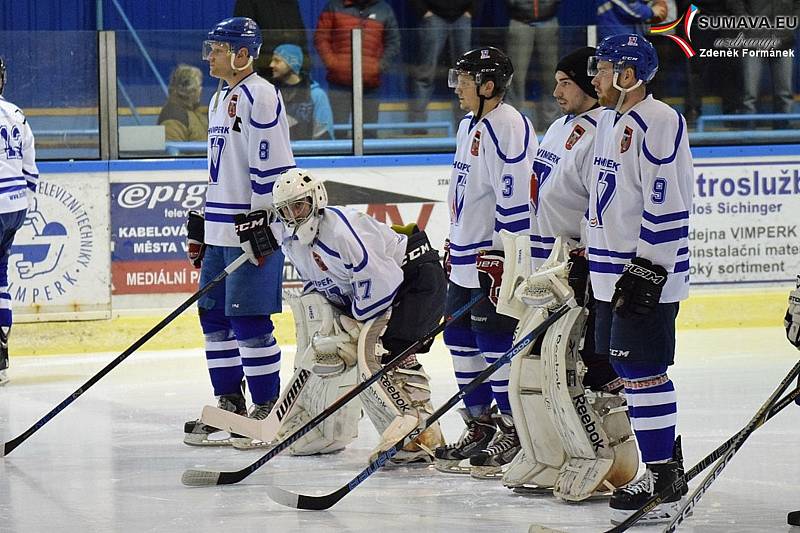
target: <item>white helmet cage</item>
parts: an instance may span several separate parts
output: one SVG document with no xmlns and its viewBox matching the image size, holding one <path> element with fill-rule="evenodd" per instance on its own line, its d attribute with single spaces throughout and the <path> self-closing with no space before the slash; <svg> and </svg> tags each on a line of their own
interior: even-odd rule
<svg viewBox="0 0 800 533">
<path fill-rule="evenodd" d="M 322 181 L 315 177 L 306 169 L 292 168 L 280 175 L 276 181 L 273 190 L 273 204 L 279 218 L 288 229 L 293 230 L 293 235 L 303 244 L 310 244 L 317 235 L 320 221 L 320 211 L 328 205 L 327 192 Z M 309 209 L 299 209 L 303 205 L 308 205 Z"/>
</svg>

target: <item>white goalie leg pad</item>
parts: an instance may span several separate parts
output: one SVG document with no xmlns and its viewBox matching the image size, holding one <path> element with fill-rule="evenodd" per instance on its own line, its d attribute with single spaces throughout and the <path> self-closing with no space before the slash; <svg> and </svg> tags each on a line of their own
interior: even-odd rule
<svg viewBox="0 0 800 533">
<path fill-rule="evenodd" d="M 504 263 L 500 289 L 496 309 L 498 313 L 520 319 L 526 311 L 527 306 L 515 296 L 515 292 L 520 285 L 526 281 L 531 274 L 531 247 L 530 236 L 514 234 L 505 230 L 500 230 L 500 236 L 502 240 L 505 259 Z"/>
<path fill-rule="evenodd" d="M 386 451 L 409 432 L 422 425 L 433 410 L 430 401 L 430 391 L 429 378 L 422 369 L 402 368 L 417 365 L 416 359 L 412 357 L 402 365 L 384 374 L 379 381 L 360 394 L 364 408 L 373 424 L 381 435 L 381 439 L 372 454 L 372 459 Z M 366 323 L 361 330 L 358 346 L 358 368 L 359 380 L 364 381 L 382 368 L 381 359 L 385 351 L 379 338 L 385 329 L 389 316 L 389 312 Z M 393 457 L 392 462 L 413 462 L 419 460 L 430 461 L 433 449 L 445 443 L 438 423 L 423 431 L 412 443 L 407 445 Z"/>
<path fill-rule="evenodd" d="M 560 437 L 553 426 L 543 394 L 543 372 L 540 354 L 528 350 L 519 354 L 512 360 L 509 383 L 509 399 L 516 428 L 520 441 L 521 449 L 503 476 L 503 484 L 510 488 L 526 487 L 535 488 L 541 487 L 551 489 L 555 484 L 559 472 L 566 458 Z M 526 313 L 521 319 L 516 332 L 515 340 L 523 337 L 546 319 L 547 314 L 546 310 L 527 307 Z"/>
<path fill-rule="evenodd" d="M 337 324 L 338 311 L 319 293 L 313 292 L 299 297 L 290 295 L 287 299 L 291 307 L 296 326 L 297 348 L 294 367 L 312 370 L 293 402 L 279 402 L 276 406 L 281 425 L 275 438 L 282 439 L 307 423 L 355 385 L 356 381 L 356 371 L 340 372 L 335 377 L 323 378 L 313 373 L 318 355 L 314 350 L 312 340 L 321 333 L 327 335 L 342 333 Z M 356 438 L 358 422 L 361 416 L 361 405 L 354 399 L 306 434 L 288 449 L 295 455 L 308 455 L 334 452 L 342 449 Z"/>
<path fill-rule="evenodd" d="M 334 377 L 322 378 L 311 373 L 297 400 L 286 415 L 284 415 L 277 439 L 283 439 L 307 423 L 356 385 L 356 370 L 352 368 Z M 289 450 L 292 455 L 309 455 L 331 453 L 343 449 L 358 436 L 358 423 L 361 416 L 361 405 L 355 398 L 349 402 L 311 430 L 290 446 Z"/>
<path fill-rule="evenodd" d="M 545 335 L 542 346 L 542 360 L 544 371 L 543 391 L 555 429 L 560 436 L 568 461 L 562 466 L 553 491 L 557 497 L 570 501 L 582 501 L 592 496 L 595 492 L 607 490 L 622 478 L 627 482 L 634 477 L 638 464 L 638 454 L 634 445 L 635 461 L 631 465 L 630 444 L 624 444 L 630 439 L 620 427 L 619 415 L 625 416 L 624 411 L 609 409 L 606 418 L 595 410 L 584 389 L 582 380 L 585 369 L 579 353 L 585 333 L 587 310 L 580 308 L 570 311 L 550 328 Z M 607 432 L 604 421 L 614 426 L 612 438 Z"/>
</svg>

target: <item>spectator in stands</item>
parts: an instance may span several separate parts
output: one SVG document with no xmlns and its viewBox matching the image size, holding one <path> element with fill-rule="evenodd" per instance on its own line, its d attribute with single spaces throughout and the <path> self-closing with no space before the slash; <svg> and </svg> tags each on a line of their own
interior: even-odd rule
<svg viewBox="0 0 800 533">
<path fill-rule="evenodd" d="M 352 109 L 352 41 L 351 30 L 359 27 L 362 31 L 363 123 L 374 123 L 378 122 L 379 91 L 382 73 L 392 64 L 400 49 L 400 33 L 395 15 L 390 5 L 383 0 L 330 0 L 320 15 L 314 37 L 314 43 L 327 70 L 326 78 L 329 83 L 329 95 L 335 123 L 340 124 L 347 122 Z M 375 135 L 375 130 L 367 130 L 364 134 Z"/>
<path fill-rule="evenodd" d="M 236 0 L 233 17 L 247 17 L 253 19 L 261 27 L 263 43 L 259 56 L 254 63 L 256 72 L 261 76 L 271 81 L 270 77 L 272 73 L 270 66 L 270 58 L 275 47 L 283 43 L 297 44 L 301 49 L 304 57 L 308 57 L 308 50 L 304 24 L 302 19 L 298 0 Z M 302 70 L 308 73 L 310 65 L 306 64 Z"/>
<path fill-rule="evenodd" d="M 545 131 L 560 114 L 556 101 L 548 95 L 547 89 L 552 83 L 552 73 L 556 71 L 556 67 L 559 57 L 559 25 L 557 13 L 561 0 L 505 0 L 510 17 L 506 48 L 515 70 L 510 93 L 506 99 L 518 109 L 523 109 L 526 98 L 526 88 L 529 64 L 532 57 L 536 57 L 536 69 L 535 78 L 537 82 L 540 96 L 534 122 L 537 131 Z"/>
<path fill-rule="evenodd" d="M 410 0 L 409 4 L 414 12 L 419 18 L 419 29 L 418 62 L 412 73 L 413 85 L 413 100 L 411 104 L 410 122 L 423 122 L 427 120 L 426 109 L 434 90 L 434 80 L 436 76 L 437 66 L 446 44 L 450 44 L 447 65 L 454 65 L 459 57 L 470 49 L 472 17 L 480 9 L 480 0 Z M 459 118 L 462 114 L 457 108 L 456 113 Z"/>
<path fill-rule="evenodd" d="M 770 70 L 772 82 L 772 104 L 774 113 L 791 113 L 793 101 L 792 79 L 793 57 L 788 57 L 743 57 L 743 86 L 742 112 L 748 114 L 757 113 L 756 105 L 761 79 L 762 70 L 766 65 Z M 727 0 L 727 7 L 732 14 L 742 16 L 762 16 L 774 21 L 776 16 L 800 16 L 800 0 Z M 778 45 L 773 48 L 783 50 L 793 49 L 795 40 L 794 29 L 785 30 L 742 30 L 745 38 L 773 38 Z M 775 124 L 779 127 L 787 127 L 783 120 Z"/>
<path fill-rule="evenodd" d="M 206 141 L 207 137 L 208 123 L 207 111 L 200 106 L 200 99 L 202 91 L 202 73 L 199 68 L 184 64 L 179 64 L 172 72 L 168 89 L 168 100 L 158 116 L 158 124 L 165 126 L 165 136 L 167 141 Z"/>
<path fill-rule="evenodd" d="M 278 46 L 274 49 L 270 65 L 273 83 L 281 91 L 290 127 L 290 139 L 295 140 L 326 139 L 333 139 L 333 117 L 328 97 L 319 84 L 303 74 L 302 66 L 304 58 L 300 47 L 294 44 L 285 43 Z"/>
<path fill-rule="evenodd" d="M 645 23 L 655 23 L 665 21 L 667 14 L 667 6 L 665 0 L 654 0 L 650 2 L 643 0 L 595 0 L 597 11 L 598 42 L 610 35 L 634 33 L 645 36 Z"/>
</svg>

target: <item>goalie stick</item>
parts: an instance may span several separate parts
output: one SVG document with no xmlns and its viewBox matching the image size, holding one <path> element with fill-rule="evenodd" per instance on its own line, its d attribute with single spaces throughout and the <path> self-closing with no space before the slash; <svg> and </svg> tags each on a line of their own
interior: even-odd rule
<svg viewBox="0 0 800 533">
<path fill-rule="evenodd" d="M 203 408 L 201 418 L 202 422 L 220 430 L 245 436 L 265 442 L 270 442 L 275 439 L 281 426 L 283 419 L 295 403 L 312 373 L 308 370 L 298 367 L 293 376 L 273 408 L 265 419 L 259 420 L 240 415 L 217 407 L 208 405 Z"/>
<path fill-rule="evenodd" d="M 624 521 L 602 533 L 620 533 L 630 528 L 645 514 L 658 505 L 666 498 L 670 496 L 683 485 L 695 477 L 723 455 L 730 450 L 731 445 L 738 439 L 747 428 L 747 426 L 734 435 L 685 473 L 684 477 L 654 496 L 642 507 Z M 788 405 L 800 397 L 800 385 L 770 407 L 764 418 L 755 426 L 755 430 L 776 415 Z M 552 528 L 539 524 L 532 524 L 528 533 L 567 533 L 562 530 Z"/>
<path fill-rule="evenodd" d="M 691 515 L 693 509 L 714 481 L 721 473 L 747 438 L 754 432 L 756 428 L 765 422 L 765 417 L 771 410 L 773 405 L 800 373 L 800 361 L 798 361 L 779 385 L 766 402 L 738 435 L 728 449 L 717 462 L 714 467 L 699 484 L 695 490 L 687 496 L 687 501 L 682 505 L 678 513 L 673 517 L 664 530 L 665 533 L 673 533 L 676 528 L 687 516 Z"/>
<path fill-rule="evenodd" d="M 509 350 L 484 370 L 426 419 L 422 427 L 418 427 L 407 434 L 388 450 L 382 453 L 354 478 L 345 485 L 333 492 L 317 496 L 298 494 L 270 485 L 266 490 L 269 497 L 276 502 L 289 507 L 308 510 L 324 510 L 330 508 L 352 491 L 371 475 L 385 465 L 406 443 L 415 438 L 423 431 L 429 427 L 454 406 L 466 395 L 474 390 L 501 366 L 507 363 L 516 355 L 530 346 L 538 336 L 545 332 L 547 328 L 559 319 L 571 309 L 578 306 L 573 297 L 570 300 L 552 312 L 547 318 L 521 339 Z"/>
<path fill-rule="evenodd" d="M 93 376 L 74 392 L 19 436 L 2 444 L 0 458 L 7 455 L 68 406 L 76 399 L 133 353 L 201 297 L 212 289 L 243 264 L 248 261 L 247 254 L 242 254 L 207 284 L 196 292 L 157 324 L 131 345 L 123 352 Z"/>
<path fill-rule="evenodd" d="M 233 484 L 241 481 L 299 439 L 304 435 L 378 380 L 390 370 L 396 367 L 409 356 L 414 353 L 424 344 L 439 334 L 445 327 L 465 314 L 475 305 L 487 297 L 483 295 L 477 295 L 462 307 L 457 310 L 426 335 L 404 350 L 371 376 L 354 387 L 303 426 L 272 447 L 265 455 L 245 468 L 235 471 L 214 471 L 187 469 L 182 476 L 182 484 L 189 486 L 207 486 Z"/>
</svg>

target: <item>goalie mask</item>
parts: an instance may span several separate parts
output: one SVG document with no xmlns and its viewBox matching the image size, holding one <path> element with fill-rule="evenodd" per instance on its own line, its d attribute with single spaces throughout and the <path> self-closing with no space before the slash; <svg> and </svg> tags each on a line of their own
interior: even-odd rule
<svg viewBox="0 0 800 533">
<path fill-rule="evenodd" d="M 312 243 L 316 237 L 319 227 L 322 209 L 327 206 L 328 202 L 327 192 L 322 181 L 311 175 L 308 170 L 293 168 L 282 174 L 276 182 L 273 191 L 273 202 L 279 218 L 301 244 L 308 245 Z"/>
</svg>

